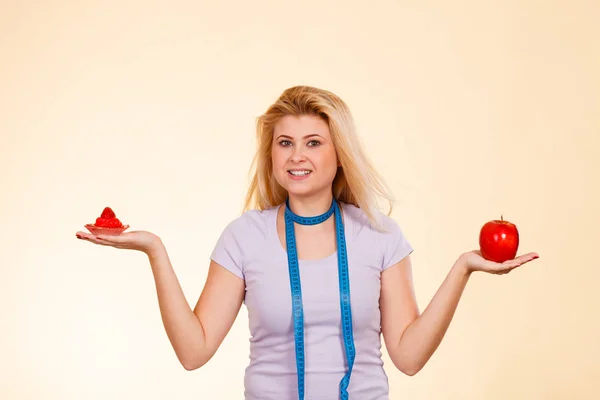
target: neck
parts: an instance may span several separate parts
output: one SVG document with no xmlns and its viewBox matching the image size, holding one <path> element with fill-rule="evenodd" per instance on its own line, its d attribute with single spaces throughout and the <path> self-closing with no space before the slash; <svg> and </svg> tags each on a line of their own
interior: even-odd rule
<svg viewBox="0 0 600 400">
<path fill-rule="evenodd" d="M 328 194 L 315 197 L 307 198 L 294 196 L 290 195 L 289 200 L 289 204 L 291 211 L 300 216 L 309 217 L 320 215 L 326 212 L 330 209 L 333 200 L 333 196 L 331 192 L 326 193 Z"/>
</svg>

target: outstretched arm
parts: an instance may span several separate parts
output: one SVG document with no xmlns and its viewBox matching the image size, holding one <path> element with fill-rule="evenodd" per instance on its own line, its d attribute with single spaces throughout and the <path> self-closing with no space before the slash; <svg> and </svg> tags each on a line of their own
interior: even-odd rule
<svg viewBox="0 0 600 400">
<path fill-rule="evenodd" d="M 178 359 L 186 370 L 196 369 L 207 363 L 214 355 L 230 329 L 241 307 L 245 293 L 244 280 L 228 271 L 213 260 L 210 264 L 207 279 L 194 309 L 189 305 L 172 266 L 166 249 L 161 240 L 154 234 L 144 231 L 132 231 L 116 236 L 97 236 L 82 232 L 77 233 L 78 238 L 100 245 L 142 251 L 148 256 L 155 284 L 160 312 L 165 330 Z"/>
<path fill-rule="evenodd" d="M 422 369 L 438 347 L 447 331 L 470 276 L 473 271 L 483 271 L 496 274 L 504 274 L 521 265 L 538 257 L 536 253 L 527 254 L 501 264 L 488 261 L 482 258 L 478 251 L 465 253 L 458 258 L 440 287 L 422 314 L 419 313 L 413 289 L 411 260 L 409 255 L 397 264 L 387 269 L 382 273 L 380 306 L 382 318 L 382 332 L 391 360 L 398 369 L 408 375 L 413 376 Z"/>
</svg>

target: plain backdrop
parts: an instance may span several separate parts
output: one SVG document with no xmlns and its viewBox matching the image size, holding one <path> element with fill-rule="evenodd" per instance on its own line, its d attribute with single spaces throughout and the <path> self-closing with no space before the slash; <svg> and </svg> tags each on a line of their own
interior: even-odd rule
<svg viewBox="0 0 600 400">
<path fill-rule="evenodd" d="M 0 398 L 8 400 L 191 399 L 243 399 L 243 373 L 248 361 L 248 327 L 245 307 L 214 359 L 199 371 L 187 372 L 179 365 L 162 326 L 148 259 L 141 253 L 96 246 L 74 237 L 108 205 L 133 229 L 149 230 L 162 237 L 189 302 L 194 305 L 203 286 L 212 249 L 225 225 L 240 214 L 255 146 L 255 120 L 289 85 L 308 84 L 336 92 L 351 106 L 365 149 L 398 198 L 392 214 L 413 244 L 414 279 L 420 308 L 424 309 L 460 253 L 477 248 L 479 228 L 487 221 L 501 216 L 517 224 L 521 234 L 521 252 L 537 251 L 540 259 L 505 276 L 473 275 L 444 341 L 426 367 L 413 378 L 398 372 L 383 352 L 393 400 L 518 400 L 599 399 L 599 266 L 600 90 L 600 6 L 595 1 L 372 1 L 236 2 L 130 1 L 4 1 L 0 3 Z"/>
</svg>

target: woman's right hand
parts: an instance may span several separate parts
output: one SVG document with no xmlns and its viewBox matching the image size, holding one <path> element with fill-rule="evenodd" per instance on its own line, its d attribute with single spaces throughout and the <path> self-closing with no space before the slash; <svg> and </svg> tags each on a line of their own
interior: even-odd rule
<svg viewBox="0 0 600 400">
<path fill-rule="evenodd" d="M 160 238 L 151 232 L 143 231 L 135 231 L 125 232 L 119 235 L 114 236 L 110 235 L 95 235 L 80 231 L 75 234 L 78 239 L 85 240 L 98 245 L 109 246 L 121 249 L 127 249 L 141 251 L 149 255 L 152 252 L 161 246 L 161 242 Z"/>
</svg>

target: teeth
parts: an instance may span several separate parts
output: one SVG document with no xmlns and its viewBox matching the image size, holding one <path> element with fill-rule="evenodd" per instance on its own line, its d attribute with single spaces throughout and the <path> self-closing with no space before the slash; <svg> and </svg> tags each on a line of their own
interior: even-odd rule
<svg viewBox="0 0 600 400">
<path fill-rule="evenodd" d="M 303 171 L 289 171 L 292 175 L 297 176 L 303 176 L 307 175 L 312 171 L 305 170 Z"/>
</svg>

